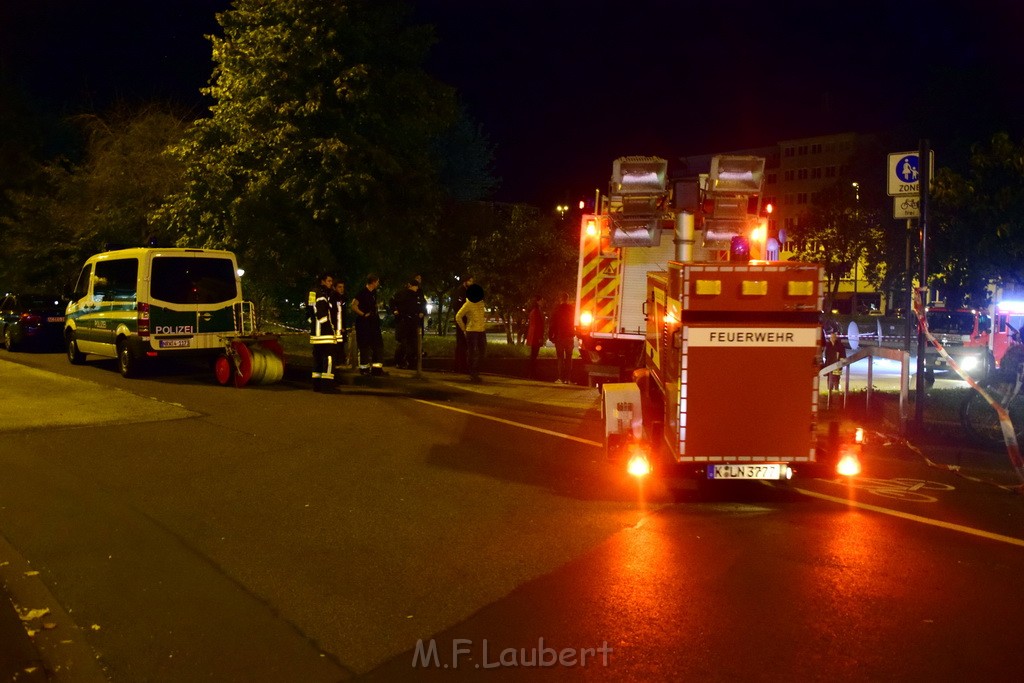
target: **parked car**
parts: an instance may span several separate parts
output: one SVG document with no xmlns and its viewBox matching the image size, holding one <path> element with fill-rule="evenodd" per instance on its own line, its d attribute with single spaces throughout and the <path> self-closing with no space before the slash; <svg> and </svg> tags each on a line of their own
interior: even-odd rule
<svg viewBox="0 0 1024 683">
<path fill-rule="evenodd" d="M 6 294 L 0 303 L 0 334 L 5 348 L 10 352 L 22 347 L 47 348 L 60 348 L 62 344 L 62 333 L 65 316 L 66 301 L 60 295 L 44 294 Z"/>
</svg>

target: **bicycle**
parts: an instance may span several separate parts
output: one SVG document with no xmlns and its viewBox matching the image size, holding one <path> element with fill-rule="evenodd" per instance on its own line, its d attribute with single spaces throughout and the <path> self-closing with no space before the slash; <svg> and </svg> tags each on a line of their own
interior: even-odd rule
<svg viewBox="0 0 1024 683">
<path fill-rule="evenodd" d="M 1004 443 L 1004 437 L 997 412 L 978 391 L 971 391 L 961 405 L 961 423 L 970 438 L 981 445 L 993 446 Z M 1020 394 L 1024 383 L 1024 363 L 1018 363 L 1013 379 L 1008 379 L 1008 373 L 997 371 L 993 372 L 981 385 L 986 391 L 1008 414 L 1018 441 L 1024 434 L 1024 397 Z M 1004 361 L 1004 367 L 1008 364 Z"/>
</svg>

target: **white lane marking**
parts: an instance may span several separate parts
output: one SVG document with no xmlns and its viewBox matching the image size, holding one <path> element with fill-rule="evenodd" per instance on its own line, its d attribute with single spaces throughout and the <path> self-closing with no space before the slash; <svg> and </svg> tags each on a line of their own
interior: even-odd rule
<svg viewBox="0 0 1024 683">
<path fill-rule="evenodd" d="M 533 426 L 526 424 L 492 416 L 471 411 L 451 406 L 420 399 L 411 399 L 414 401 L 422 404 L 444 409 L 520 428 L 592 446 L 604 448 L 603 443 Z"/>
<path fill-rule="evenodd" d="M 861 509 L 872 511 L 920 523 L 1018 546 L 1024 547 L 1024 540 L 969 527 L 902 512 L 882 507 L 818 493 L 795 487 L 794 490 L 806 496 Z M 420 399 L 411 399 L 416 402 L 427 405 L 541 433 L 597 447 L 604 447 L 602 443 L 509 420 Z"/>
<path fill-rule="evenodd" d="M 792 489 L 807 496 L 839 504 L 880 513 L 915 522 L 992 540 L 1017 546 L 1024 547 L 1024 539 L 1007 536 L 965 526 L 946 522 L 865 503 L 819 493 L 798 488 Z"/>
</svg>

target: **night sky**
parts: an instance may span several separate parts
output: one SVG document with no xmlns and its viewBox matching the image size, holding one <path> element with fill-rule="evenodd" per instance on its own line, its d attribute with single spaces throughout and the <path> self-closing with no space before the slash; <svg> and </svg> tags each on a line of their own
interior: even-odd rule
<svg viewBox="0 0 1024 683">
<path fill-rule="evenodd" d="M 456 88 L 466 106 L 497 148 L 497 173 L 503 180 L 498 199 L 545 204 L 590 197 L 607 182 L 613 158 L 628 154 L 655 154 L 669 158 L 771 144 L 781 139 L 852 130 L 880 133 L 900 149 L 914 148 L 921 137 L 928 137 L 942 165 L 944 149 L 987 138 L 998 129 L 1024 135 L 1024 4 L 1018 0 L 987 2 L 804 2 L 800 0 L 769 3 L 673 0 L 631 0 L 617 3 L 516 0 L 417 0 L 415 19 L 436 25 L 438 40 L 427 69 Z M 228 8 L 228 0 L 101 0 L 1 0 L 0 5 L 0 65 L 40 110 L 56 114 L 103 110 L 116 101 L 168 100 L 202 110 L 199 92 L 211 74 L 210 47 L 202 35 L 219 31 L 213 13 Z"/>
</svg>

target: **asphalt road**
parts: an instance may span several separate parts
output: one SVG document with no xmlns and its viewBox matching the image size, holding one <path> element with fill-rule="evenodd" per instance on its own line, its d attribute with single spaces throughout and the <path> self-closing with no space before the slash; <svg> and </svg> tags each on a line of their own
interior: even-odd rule
<svg viewBox="0 0 1024 683">
<path fill-rule="evenodd" d="M 1017 680 L 1024 661 L 1017 634 L 1024 622 L 1024 500 L 988 483 L 924 466 L 919 455 L 879 438 L 869 446 L 868 473 L 855 483 L 805 478 L 783 487 L 748 484 L 698 487 L 668 477 L 649 481 L 642 490 L 602 462 L 596 411 L 569 412 L 458 389 L 448 382 L 398 383 L 397 378 L 323 397 L 291 382 L 239 390 L 213 386 L 205 375 L 173 369 L 138 381 L 124 381 L 108 362 L 71 368 L 59 354 L 0 354 L 0 406 L 16 405 L 35 422 L 15 424 L 0 407 L 0 574 L 24 607 L 49 606 L 50 627 L 35 636 L 49 659 L 86 677 L 88 653 L 99 677 L 115 681 L 270 681 L 459 679 L 750 680 Z"/>
</svg>

